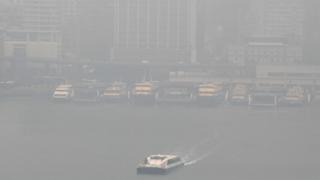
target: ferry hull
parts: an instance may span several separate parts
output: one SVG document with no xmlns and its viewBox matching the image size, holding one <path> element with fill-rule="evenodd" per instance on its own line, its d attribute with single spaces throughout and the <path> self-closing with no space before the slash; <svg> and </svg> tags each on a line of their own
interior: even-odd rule
<svg viewBox="0 0 320 180">
<path fill-rule="evenodd" d="M 137 174 L 140 175 L 166 175 L 173 171 L 183 167 L 185 165 L 181 164 L 170 168 L 164 168 L 148 167 L 138 167 L 137 170 Z"/>
</svg>

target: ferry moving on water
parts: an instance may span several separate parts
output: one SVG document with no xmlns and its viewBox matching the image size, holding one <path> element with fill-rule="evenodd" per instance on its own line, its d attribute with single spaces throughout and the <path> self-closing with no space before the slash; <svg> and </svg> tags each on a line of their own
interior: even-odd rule
<svg viewBox="0 0 320 180">
<path fill-rule="evenodd" d="M 103 92 L 101 96 L 101 98 L 103 101 L 110 102 L 126 102 L 129 98 L 129 94 L 128 89 L 126 84 L 121 82 L 114 82 L 114 83 L 106 87 Z"/>
<path fill-rule="evenodd" d="M 197 89 L 197 93 L 196 98 L 197 103 L 204 104 L 217 104 L 222 103 L 225 99 L 226 92 L 224 86 L 219 84 L 207 83 L 202 84 L 198 85 Z"/>
<path fill-rule="evenodd" d="M 145 158 L 144 162 L 140 164 L 139 165 L 137 169 L 137 174 L 148 174 L 163 175 L 167 174 L 173 170 L 184 166 L 184 163 L 180 157 L 173 155 L 152 155 L 146 158 Z"/>
<path fill-rule="evenodd" d="M 148 104 L 153 103 L 151 104 L 155 103 L 155 96 L 157 88 L 157 86 L 155 82 L 141 82 L 135 84 L 131 93 L 130 99 L 131 98 L 132 98 L 132 102 L 135 103 L 146 103 Z"/>
<path fill-rule="evenodd" d="M 53 99 L 55 100 L 59 100 L 66 101 L 71 100 L 74 94 L 73 93 L 73 88 L 71 84 L 64 84 L 57 86 L 52 96 Z"/>
</svg>

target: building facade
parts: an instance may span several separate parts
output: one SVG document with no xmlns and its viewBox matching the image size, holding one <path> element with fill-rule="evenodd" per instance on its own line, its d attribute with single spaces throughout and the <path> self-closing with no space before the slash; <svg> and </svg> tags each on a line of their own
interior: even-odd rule
<svg viewBox="0 0 320 180">
<path fill-rule="evenodd" d="M 10 59 L 47 60 L 57 60 L 62 58 L 62 32 L 63 28 L 69 22 L 70 18 L 74 12 L 73 10 L 74 5 L 72 0 L 14 0 L 12 1 L 8 1 L 10 7 L 14 7 L 15 12 L 13 12 L 16 23 L 12 24 L 8 24 L 5 28 L 4 53 L 5 58 Z"/>
<path fill-rule="evenodd" d="M 108 61 L 110 58 L 110 50 L 113 45 L 113 31 L 114 27 L 113 16 L 113 6 L 114 0 L 103 0 L 105 1 L 97 0 L 77 0 L 77 13 L 75 26 L 76 28 L 76 53 L 79 58 L 84 59 L 96 61 Z"/>
<path fill-rule="evenodd" d="M 242 39 L 238 45 L 237 49 L 243 49 L 244 52 L 239 53 L 240 55 L 245 54 L 245 60 L 242 64 L 293 64 L 291 63 L 299 64 L 304 61 L 303 48 L 303 43 L 306 37 L 306 30 L 305 26 L 306 16 L 306 8 L 303 0 L 252 0 L 250 3 L 250 7 L 242 24 L 240 29 L 243 35 Z M 233 52 L 227 53 L 235 56 Z M 229 59 L 234 59 L 233 57 L 229 57 Z"/>
<path fill-rule="evenodd" d="M 121 60 L 140 61 L 174 62 L 185 61 L 190 61 L 192 52 L 192 48 L 195 48 L 196 20 L 196 10 L 197 6 L 195 0 L 120 0 L 113 0 L 114 15 L 113 18 L 114 25 L 113 44 L 114 44 L 113 55 L 114 60 L 123 61 Z"/>
</svg>

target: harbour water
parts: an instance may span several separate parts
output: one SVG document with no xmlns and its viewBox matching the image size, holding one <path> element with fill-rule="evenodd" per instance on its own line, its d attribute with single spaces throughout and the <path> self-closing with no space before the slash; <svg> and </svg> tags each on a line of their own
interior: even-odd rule
<svg viewBox="0 0 320 180">
<path fill-rule="evenodd" d="M 149 179 L 184 180 L 288 180 L 315 180 L 320 178 L 320 140 L 320 134 L 319 107 L 251 109 L 247 107 L 213 107 L 207 108 L 164 106 L 145 107 L 120 104 L 91 104 L 57 103 L 44 100 L 18 99 L 12 100 L 0 100 L 0 179 L 15 180 L 127 180 Z M 189 165 L 166 176 L 136 176 L 136 168 L 138 164 L 145 156 L 160 153 L 173 153 L 184 157 Z"/>
</svg>

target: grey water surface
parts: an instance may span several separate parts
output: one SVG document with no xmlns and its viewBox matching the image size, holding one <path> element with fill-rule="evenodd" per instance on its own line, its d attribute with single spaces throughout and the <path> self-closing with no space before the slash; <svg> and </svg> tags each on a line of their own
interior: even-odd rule
<svg viewBox="0 0 320 180">
<path fill-rule="evenodd" d="M 206 108 L 165 106 L 157 107 L 140 107 L 129 105 L 125 105 L 57 103 L 44 101 L 22 100 L 7 101 L 3 99 L 0 103 L 0 178 L 10 180 L 129 180 L 148 179 L 215 180 L 315 180 L 320 178 L 320 155 L 319 108 L 315 107 L 268 109 L 250 109 L 246 107 L 214 107 Z M 138 164 L 145 156 L 160 153 L 173 153 L 186 158 L 191 164 L 166 176 L 136 176 L 136 168 Z"/>
</svg>

